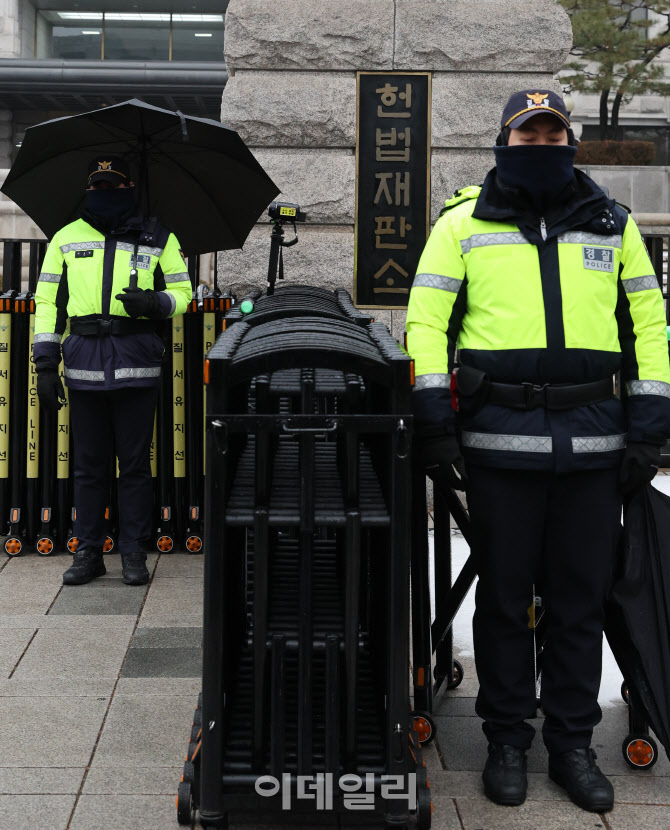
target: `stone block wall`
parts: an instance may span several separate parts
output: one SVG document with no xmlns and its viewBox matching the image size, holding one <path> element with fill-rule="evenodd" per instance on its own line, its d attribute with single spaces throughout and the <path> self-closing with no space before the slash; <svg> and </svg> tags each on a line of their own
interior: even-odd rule
<svg viewBox="0 0 670 830">
<path fill-rule="evenodd" d="M 20 19 L 21 15 L 20 6 L 20 0 L 0 0 L 0 58 L 17 58 L 21 56 L 21 42 Z"/>
<path fill-rule="evenodd" d="M 231 0 L 227 11 L 225 53 L 230 77 L 223 95 L 221 120 L 238 131 L 280 188 L 284 200 L 298 202 L 308 213 L 308 225 L 299 230 L 300 244 L 284 252 L 287 280 L 353 288 L 356 113 L 356 70 L 433 71 L 432 126 L 432 219 L 436 218 L 445 198 L 460 186 L 480 182 L 494 160 L 491 150 L 497 133 L 502 106 L 512 91 L 531 86 L 559 88 L 553 79 L 571 48 L 572 33 L 568 15 L 554 0 L 372 0 L 282 0 L 280 13 L 268 19 L 266 0 Z M 265 280 L 269 250 L 269 226 L 261 223 L 254 229 L 243 251 L 222 254 L 221 281 L 238 292 Z M 395 333 L 402 329 L 404 313 L 393 312 Z M 391 311 L 377 315 L 391 323 Z"/>
</svg>

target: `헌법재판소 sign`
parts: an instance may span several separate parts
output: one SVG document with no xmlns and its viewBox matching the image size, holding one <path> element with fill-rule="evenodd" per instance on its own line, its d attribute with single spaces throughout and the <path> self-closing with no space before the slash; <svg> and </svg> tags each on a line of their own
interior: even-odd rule
<svg viewBox="0 0 670 830">
<path fill-rule="evenodd" d="M 357 78 L 357 154 L 354 299 L 356 305 L 365 307 L 406 308 L 413 278 L 429 232 L 430 204 L 430 121 L 431 73 L 359 72 Z"/>
</svg>

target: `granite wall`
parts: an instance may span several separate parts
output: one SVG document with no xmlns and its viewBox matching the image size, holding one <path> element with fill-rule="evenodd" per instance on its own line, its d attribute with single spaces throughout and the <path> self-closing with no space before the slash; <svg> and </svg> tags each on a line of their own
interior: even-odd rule
<svg viewBox="0 0 670 830">
<path fill-rule="evenodd" d="M 355 174 L 356 70 L 432 71 L 433 75 L 432 124 L 432 216 L 435 220 L 446 197 L 460 186 L 480 182 L 492 163 L 492 151 L 502 106 L 512 91 L 531 86 L 560 89 L 553 78 L 565 61 L 573 40 L 568 14 L 553 0 L 392 0 L 282 0 L 279 13 L 268 19 L 266 0 L 231 0 L 226 17 L 225 55 L 230 78 L 223 94 L 221 120 L 239 132 L 282 191 L 283 200 L 298 202 L 309 214 L 308 225 L 300 230 L 300 244 L 285 251 L 285 268 L 288 281 L 353 287 Z M 221 256 L 221 281 L 238 292 L 265 281 L 269 249 L 269 225 L 258 224 L 241 252 L 228 252 Z M 393 312 L 396 335 L 404 323 L 404 313 Z M 391 311 L 375 315 L 391 324 Z"/>
</svg>

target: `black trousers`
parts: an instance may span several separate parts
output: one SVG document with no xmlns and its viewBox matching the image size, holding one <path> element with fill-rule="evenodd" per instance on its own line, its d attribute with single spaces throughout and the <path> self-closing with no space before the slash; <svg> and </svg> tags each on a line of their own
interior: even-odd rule
<svg viewBox="0 0 670 830">
<path fill-rule="evenodd" d="M 152 534 L 153 492 L 150 462 L 150 449 L 158 392 L 158 388 L 130 388 L 104 392 L 69 390 L 70 413 L 74 448 L 74 502 L 76 509 L 75 535 L 79 538 L 79 548 L 102 549 L 107 533 L 104 516 L 109 500 L 116 452 L 119 465 L 118 494 L 119 533 L 118 548 L 121 553 L 145 550 Z"/>
<path fill-rule="evenodd" d="M 603 607 L 612 579 L 616 548 L 620 532 L 621 498 L 617 486 L 618 470 L 594 470 L 562 475 L 549 473 L 470 467 L 468 501 L 479 574 L 473 630 L 476 664 L 480 687 L 476 707 L 488 739 L 528 749 L 534 736 L 534 728 L 525 721 L 536 714 L 533 631 L 528 622 L 534 584 L 539 587 L 546 612 L 546 639 L 542 656 L 541 699 L 546 716 L 543 727 L 543 739 L 551 755 L 590 745 L 593 727 L 600 721 L 601 711 L 597 702 L 602 664 Z"/>
</svg>

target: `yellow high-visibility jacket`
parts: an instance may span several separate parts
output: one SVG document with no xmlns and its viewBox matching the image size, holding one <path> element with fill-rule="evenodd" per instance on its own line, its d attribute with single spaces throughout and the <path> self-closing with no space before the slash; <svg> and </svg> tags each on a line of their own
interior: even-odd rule
<svg viewBox="0 0 670 830">
<path fill-rule="evenodd" d="M 66 226 L 56 233 L 49 246 L 43 263 L 35 297 L 36 304 L 34 358 L 38 366 L 59 365 L 61 357 L 61 343 L 68 319 L 128 319 L 123 304 L 115 298 L 129 283 L 134 247 L 138 243 L 137 267 L 139 288 L 158 291 L 163 317 L 167 318 L 185 311 L 192 297 L 191 281 L 176 236 L 154 220 L 145 220 L 106 234 L 82 218 Z M 146 320 L 146 330 L 121 336 L 90 337 L 72 334 L 63 341 L 62 348 L 66 382 L 71 388 L 104 390 L 132 386 L 152 386 L 159 382 L 163 343 L 153 321 Z"/>
<path fill-rule="evenodd" d="M 461 364 L 482 370 L 494 382 L 573 385 L 605 379 L 621 370 L 623 401 L 616 398 L 564 411 L 520 410 L 488 404 L 472 415 L 459 417 L 458 427 L 465 456 L 473 463 L 505 468 L 567 470 L 616 467 L 627 440 L 660 443 L 670 434 L 670 369 L 663 299 L 655 273 L 635 222 L 579 170 L 570 200 L 542 217 L 533 218 L 517 204 L 510 203 L 496 184 L 493 170 L 482 188 L 467 188 L 449 200 L 425 247 L 411 291 L 407 317 L 408 349 L 415 361 L 416 385 L 413 393 L 416 422 L 456 427 L 448 386 L 456 346 Z"/>
</svg>

